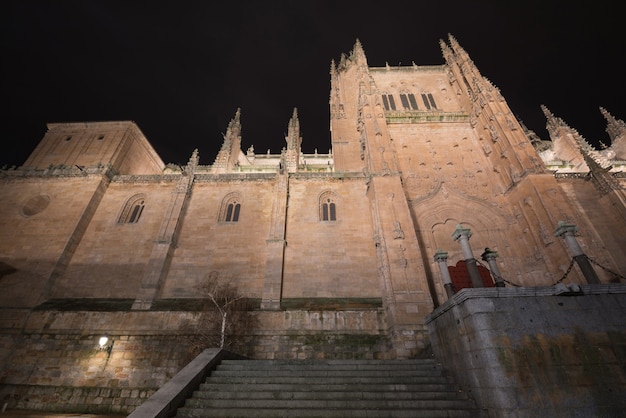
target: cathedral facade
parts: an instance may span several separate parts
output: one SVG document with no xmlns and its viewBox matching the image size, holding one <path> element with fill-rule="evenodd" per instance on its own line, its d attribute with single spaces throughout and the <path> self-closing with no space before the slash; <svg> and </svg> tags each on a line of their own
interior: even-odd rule
<svg viewBox="0 0 626 418">
<path fill-rule="evenodd" d="M 450 281 L 444 266 L 479 265 L 491 280 L 474 286 L 551 286 L 559 282 L 586 283 L 591 279 L 572 260 L 577 255 L 559 233 L 566 225 L 592 266 L 595 283 L 620 282 L 626 272 L 626 124 L 602 108 L 611 145 L 596 151 L 577 131 L 544 107 L 550 139 L 541 139 L 515 118 L 500 91 L 485 78 L 453 36 L 441 43 L 444 65 L 371 68 L 358 40 L 351 52 L 330 65 L 330 152 L 304 154 L 297 110 L 293 112 L 281 154 L 257 154 L 253 148 L 242 150 L 242 117 L 237 109 L 213 165 L 200 165 L 196 150 L 184 167 L 164 163 L 136 124 L 128 121 L 49 124 L 45 136 L 21 168 L 0 171 L 0 302 L 4 329 L 18 329 L 25 323 L 14 312 L 61 311 L 73 301 L 93 310 L 96 305 L 123 306 L 122 312 L 139 315 L 200 298 L 199 289 L 209 281 L 225 281 L 255 303 L 258 341 L 285 334 L 334 332 L 382 336 L 387 340 L 382 356 L 404 358 L 420 355 L 429 345 L 423 319 L 463 285 Z M 135 332 L 138 324 L 98 324 L 121 336 Z M 43 332 L 55 323 L 48 318 L 37 330 Z M 258 357 L 271 357 L 259 347 L 251 352 Z M 83 325 L 66 325 L 66 332 Z"/>
</svg>

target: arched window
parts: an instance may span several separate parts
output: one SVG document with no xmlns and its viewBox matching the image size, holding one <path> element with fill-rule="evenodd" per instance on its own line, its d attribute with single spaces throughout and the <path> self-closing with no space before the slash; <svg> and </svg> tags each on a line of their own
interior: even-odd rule
<svg viewBox="0 0 626 418">
<path fill-rule="evenodd" d="M 220 211 L 219 220 L 221 222 L 238 222 L 240 214 L 241 206 L 241 200 L 240 196 L 236 193 L 231 193 L 224 198 Z"/>
<path fill-rule="evenodd" d="M 133 196 L 127 200 L 118 219 L 118 223 L 137 223 L 141 217 L 145 204 L 145 196 L 142 194 L 138 194 Z"/>
<path fill-rule="evenodd" d="M 337 221 L 337 209 L 336 198 L 332 192 L 324 192 L 320 197 L 319 207 L 320 217 L 320 221 Z"/>
<path fill-rule="evenodd" d="M 433 95 L 430 93 L 425 93 L 421 94 L 425 107 L 429 110 L 433 109 L 437 110 L 437 107 L 435 103 Z"/>
<path fill-rule="evenodd" d="M 407 91 L 403 91 L 400 93 L 400 97 L 403 109 L 408 111 L 409 110 L 419 110 L 418 107 L 416 99 L 414 94 Z"/>
<path fill-rule="evenodd" d="M 391 110 L 396 110 L 396 107 L 394 98 L 392 94 L 382 94 L 383 103 L 384 109 L 388 111 Z"/>
</svg>

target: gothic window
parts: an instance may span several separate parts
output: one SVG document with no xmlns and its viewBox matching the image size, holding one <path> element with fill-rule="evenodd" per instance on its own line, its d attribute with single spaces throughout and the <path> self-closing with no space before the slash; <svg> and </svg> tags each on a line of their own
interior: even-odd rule
<svg viewBox="0 0 626 418">
<path fill-rule="evenodd" d="M 437 109 L 433 96 L 430 92 L 425 94 L 421 94 L 424 104 L 428 110 L 433 109 Z"/>
<path fill-rule="evenodd" d="M 241 200 L 239 195 L 235 193 L 231 193 L 224 198 L 220 211 L 219 222 L 238 222 L 240 214 L 241 204 Z"/>
<path fill-rule="evenodd" d="M 139 220 L 144 209 L 145 201 L 145 196 L 142 194 L 138 194 L 133 196 L 127 200 L 118 219 L 118 223 L 124 224 L 125 223 L 137 223 Z"/>
<path fill-rule="evenodd" d="M 400 96 L 401 102 L 404 109 L 405 110 L 418 110 L 417 101 L 416 103 L 415 95 L 411 93 L 401 93 Z"/>
<path fill-rule="evenodd" d="M 383 94 L 382 97 L 385 110 L 396 110 L 395 99 L 394 101 L 393 95 L 389 94 Z"/>
<path fill-rule="evenodd" d="M 332 192 L 324 192 L 320 197 L 320 207 L 319 205 L 320 213 L 320 221 L 337 221 L 337 207 L 336 200 Z"/>
</svg>

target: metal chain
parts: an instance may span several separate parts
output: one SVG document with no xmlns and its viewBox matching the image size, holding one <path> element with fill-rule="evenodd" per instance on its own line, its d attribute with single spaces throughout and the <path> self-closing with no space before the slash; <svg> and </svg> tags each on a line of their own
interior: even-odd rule
<svg viewBox="0 0 626 418">
<path fill-rule="evenodd" d="M 502 276 L 494 274 L 494 273 L 490 271 L 490 269 L 486 266 L 479 260 L 476 259 L 477 263 L 489 271 L 489 273 L 495 278 L 493 279 L 498 278 L 502 279 L 502 281 L 511 285 L 515 287 L 523 287 L 515 283 L 509 281 L 503 278 Z"/>
<path fill-rule="evenodd" d="M 562 282 L 568 275 L 572 269 L 575 260 L 573 257 L 570 262 L 569 266 L 567 270 L 561 278 L 555 282 L 552 286 L 553 286 Z"/>
<path fill-rule="evenodd" d="M 615 272 L 603 266 L 591 258 L 587 257 L 588 260 L 595 264 L 599 267 L 613 275 L 618 278 L 626 280 L 626 277 Z"/>
<path fill-rule="evenodd" d="M 620 279 L 626 280 L 626 277 L 611 270 L 603 266 L 596 261 L 588 257 L 586 258 L 599 267 L 611 274 Z M 572 258 L 568 267 L 566 271 L 560 279 L 553 283 L 552 287 L 553 286 L 560 283 L 567 278 L 573 267 L 574 266 L 575 258 Z M 487 269 L 494 278 L 497 276 L 505 282 L 515 287 L 524 287 L 505 279 L 502 277 L 491 272 L 485 264 L 478 260 L 476 260 L 478 264 Z"/>
</svg>

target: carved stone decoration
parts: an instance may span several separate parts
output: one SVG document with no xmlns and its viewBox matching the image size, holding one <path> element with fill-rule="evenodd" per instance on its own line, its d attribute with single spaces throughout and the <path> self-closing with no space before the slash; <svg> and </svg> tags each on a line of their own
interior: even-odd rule
<svg viewBox="0 0 626 418">
<path fill-rule="evenodd" d="M 473 112 L 471 112 L 469 116 L 470 116 L 470 124 L 472 128 L 476 127 L 478 120 L 477 115 Z"/>
<path fill-rule="evenodd" d="M 553 235 L 549 229 L 547 228 L 545 224 L 541 222 L 539 225 L 539 230 L 540 236 L 544 245 L 547 246 L 553 243 L 554 242 Z"/>
<path fill-rule="evenodd" d="M 506 120 L 507 127 L 513 131 L 517 130 L 517 125 L 508 115 L 505 120 Z"/>
<path fill-rule="evenodd" d="M 489 124 L 488 128 L 490 135 L 491 138 L 493 142 L 497 142 L 500 139 L 499 134 L 493 124 Z"/>
<path fill-rule="evenodd" d="M 394 221 L 393 239 L 404 239 L 404 233 L 401 227 L 400 222 L 396 221 Z"/>
<path fill-rule="evenodd" d="M 33 216 L 40 213 L 45 210 L 48 206 L 51 200 L 50 196 L 46 194 L 39 194 L 34 196 L 27 200 L 25 204 L 21 207 L 21 214 L 26 217 Z"/>
<path fill-rule="evenodd" d="M 489 156 L 493 151 L 490 145 L 487 143 L 483 141 L 482 146 L 483 151 L 486 156 Z"/>
<path fill-rule="evenodd" d="M 408 261 L 405 254 L 407 249 L 403 246 L 401 245 L 400 244 L 399 249 L 401 255 L 398 261 L 399 266 L 406 269 L 408 265 Z"/>
</svg>

